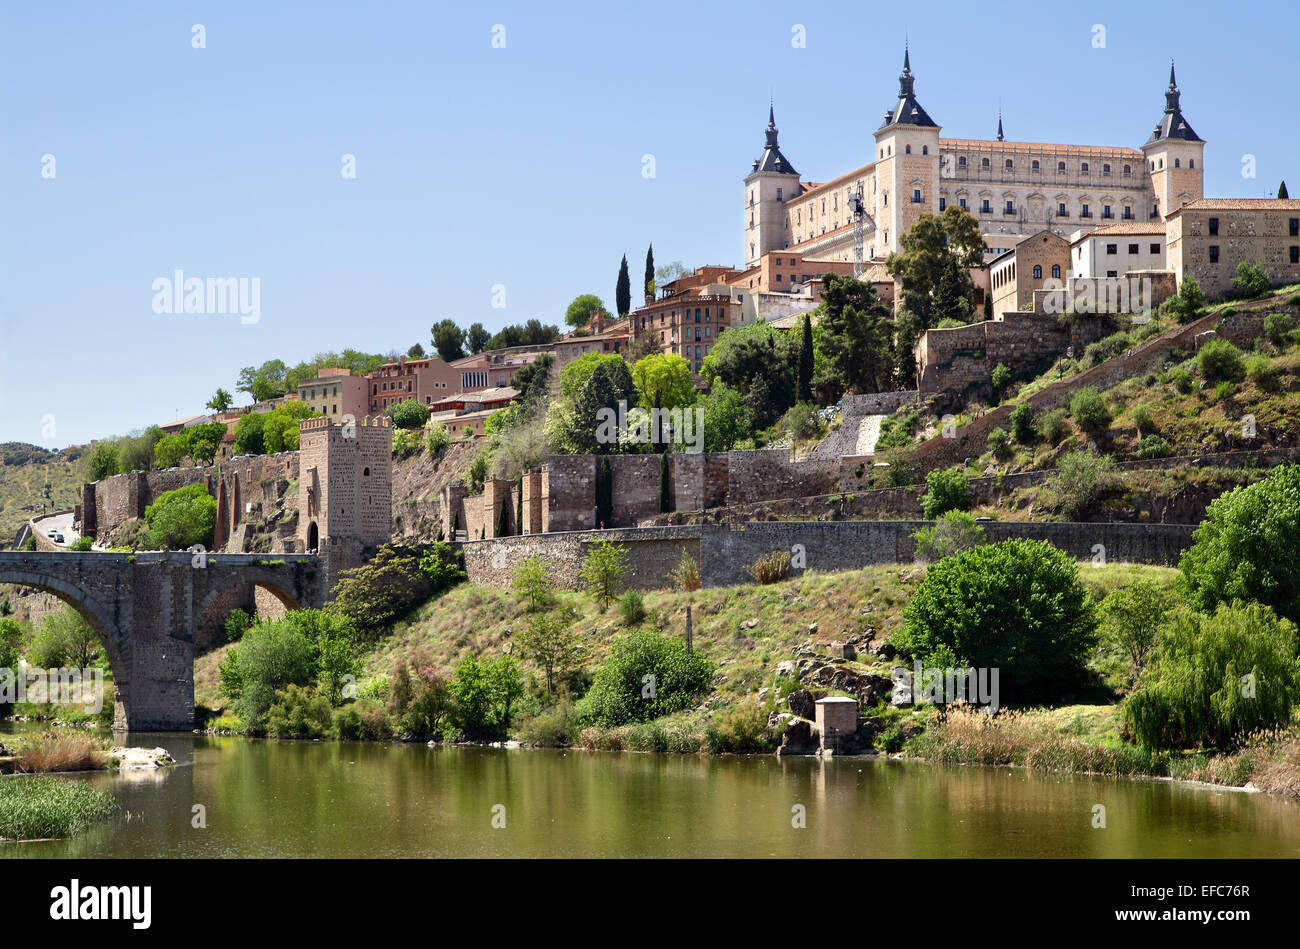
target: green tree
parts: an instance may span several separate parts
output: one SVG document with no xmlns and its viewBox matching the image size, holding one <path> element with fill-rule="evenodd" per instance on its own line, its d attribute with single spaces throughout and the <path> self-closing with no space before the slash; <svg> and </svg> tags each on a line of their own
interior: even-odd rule
<svg viewBox="0 0 1300 949">
<path fill-rule="evenodd" d="M 529 613 L 538 613 L 546 611 L 554 604 L 555 598 L 549 565 L 546 559 L 540 555 L 533 555 L 523 559 L 512 572 L 512 584 L 514 591 L 524 599 Z"/>
<path fill-rule="evenodd" d="M 631 307 L 630 277 L 626 255 L 623 255 L 616 284 L 616 305 L 619 318 L 629 315 Z"/>
<path fill-rule="evenodd" d="M 119 453 L 116 445 L 113 441 L 101 440 L 93 443 L 86 455 L 86 460 L 84 464 L 84 479 L 89 482 L 95 482 L 119 473 Z"/>
<path fill-rule="evenodd" d="M 967 511 L 971 504 L 969 476 L 958 466 L 948 469 L 935 469 L 927 474 L 927 491 L 920 499 L 925 518 L 932 520 L 949 511 Z"/>
<path fill-rule="evenodd" d="M 428 576 L 421 569 L 421 558 L 416 550 L 384 544 L 370 560 L 357 567 L 341 571 L 325 611 L 347 618 L 361 641 L 373 641 L 396 620 L 428 598 L 433 589 Z"/>
<path fill-rule="evenodd" d="M 1156 648 L 1139 687 L 1124 703 L 1123 716 L 1139 745 L 1148 750 L 1210 746 L 1221 749 L 1230 748 L 1252 733 L 1290 725 L 1300 687 L 1300 644 L 1295 625 L 1259 603 L 1220 603 L 1211 616 L 1180 608 L 1160 630 Z"/>
<path fill-rule="evenodd" d="M 668 284 L 683 277 L 691 275 L 692 270 L 684 265 L 683 261 L 677 260 L 659 267 L 655 272 L 655 283 L 656 289 L 662 288 Z"/>
<path fill-rule="evenodd" d="M 1025 401 L 1016 405 L 1009 415 L 1012 435 L 1019 444 L 1026 446 L 1031 445 L 1035 439 L 1037 434 L 1035 428 L 1035 411 L 1031 403 Z"/>
<path fill-rule="evenodd" d="M 630 370 L 625 362 L 620 358 L 599 363 L 582 389 L 574 403 L 574 424 L 572 439 L 580 452 L 604 454 L 616 451 L 618 446 L 617 420 L 620 403 L 633 403 L 635 389 Z"/>
<path fill-rule="evenodd" d="M 495 690 L 487 672 L 473 655 L 463 657 L 456 667 L 454 677 L 449 686 L 449 693 L 454 703 L 456 723 L 469 735 L 486 734 L 497 722 L 494 714 Z"/>
<path fill-rule="evenodd" d="M 801 328 L 801 341 L 796 392 L 796 398 L 798 402 L 809 403 L 813 402 L 812 385 L 815 358 L 814 353 L 814 345 L 811 316 L 805 314 L 800 322 Z"/>
<path fill-rule="evenodd" d="M 956 294 L 948 286 L 955 279 L 964 292 L 960 274 L 966 273 L 965 282 L 969 283 L 969 270 L 981 267 L 985 247 L 978 221 L 965 210 L 952 204 L 940 216 L 923 212 L 901 238 L 900 251 L 890 254 L 886 261 L 887 272 L 899 279 L 902 286 L 903 305 L 918 318 L 921 332 L 952 313 Z M 947 275 L 943 297 L 936 301 L 936 292 L 945 281 L 945 271 Z M 949 312 L 940 312 L 937 303 L 947 307 Z M 967 290 L 963 296 L 967 301 L 973 294 Z M 901 353 L 907 340 L 898 344 Z"/>
<path fill-rule="evenodd" d="M 1076 516 L 1082 513 L 1096 497 L 1099 491 L 1107 482 L 1114 468 L 1113 460 L 1110 456 L 1098 455 L 1086 450 L 1078 450 L 1066 454 L 1058 460 L 1056 473 L 1049 479 L 1047 488 L 1061 512 L 1067 516 Z"/>
<path fill-rule="evenodd" d="M 1200 315 L 1206 304 L 1206 299 L 1197 282 L 1193 276 L 1187 274 L 1184 278 L 1177 294 L 1169 299 L 1165 304 L 1167 308 L 1181 324 L 1190 322 Z"/>
<path fill-rule="evenodd" d="M 1262 261 L 1254 262 L 1241 261 L 1237 265 L 1231 282 L 1234 292 L 1240 297 L 1253 299 L 1267 295 L 1272 290 L 1272 282 Z"/>
<path fill-rule="evenodd" d="M 1011 370 L 1004 364 L 999 362 L 992 371 L 991 376 L 991 383 L 995 398 L 1000 398 L 1001 394 L 1009 384 L 1011 379 Z"/>
<path fill-rule="evenodd" d="M 648 410 L 656 406 L 666 410 L 693 404 L 696 392 L 689 365 L 683 357 L 675 354 L 656 353 L 638 360 L 631 368 L 633 383 L 639 395 L 638 404 Z"/>
<path fill-rule="evenodd" d="M 1158 630 L 1173 605 L 1169 596 L 1161 587 L 1148 580 L 1141 580 L 1130 586 L 1112 591 L 1102 602 L 1099 609 L 1103 634 L 1126 654 L 1132 664 L 1134 680 L 1140 676 L 1149 654 L 1156 644 Z"/>
<path fill-rule="evenodd" d="M 752 416 L 740 392 L 719 380 L 712 387 L 710 392 L 701 398 L 697 404 L 703 410 L 704 452 L 718 452 L 732 450 L 738 442 L 752 435 Z"/>
<path fill-rule="evenodd" d="M 275 699 L 275 694 L 289 685 L 310 686 L 316 677 L 313 645 L 300 629 L 285 620 L 258 623 L 246 632 L 239 646 L 230 650 L 219 668 L 221 692 L 232 700 L 232 707 L 244 728 L 255 734 L 265 730 L 265 718 Z"/>
<path fill-rule="evenodd" d="M 426 358 L 426 352 L 422 344 L 418 342 L 408 348 L 406 355 L 408 359 L 421 360 Z"/>
<path fill-rule="evenodd" d="M 187 452 L 196 464 L 211 465 L 227 432 L 227 427 L 225 423 L 215 421 L 191 426 L 183 430 L 182 434 Z"/>
<path fill-rule="evenodd" d="M 1289 465 L 1276 468 L 1267 478 L 1221 495 L 1209 504 L 1204 519 L 1194 533 L 1192 545 L 1181 555 L 1179 566 L 1183 588 L 1189 605 L 1201 611 L 1211 611 L 1220 603 L 1236 600 L 1262 602 L 1293 623 L 1300 620 L 1300 572 L 1295 567 L 1296 538 L 1300 536 L 1300 465 Z"/>
<path fill-rule="evenodd" d="M 763 379 L 765 390 L 761 404 L 756 406 L 755 425 L 765 427 L 789 409 L 796 400 L 798 351 L 797 342 L 791 334 L 772 327 L 768 322 L 759 322 L 730 328 L 719 336 L 701 365 L 701 374 L 712 388 L 720 381 L 737 390 L 743 398 L 748 398 L 753 379 Z"/>
<path fill-rule="evenodd" d="M 181 434 L 165 435 L 155 446 L 155 464 L 162 469 L 179 467 L 188 453 L 187 441 Z"/>
<path fill-rule="evenodd" d="M 198 483 L 162 493 L 145 510 L 145 520 L 148 527 L 144 544 L 151 549 L 186 549 L 195 545 L 212 546 L 218 502 L 208 494 L 205 484 Z"/>
<path fill-rule="evenodd" d="M 646 296 L 653 297 L 655 293 L 655 272 L 653 250 L 652 242 L 648 248 L 645 267 L 643 285 L 643 291 Z"/>
<path fill-rule="evenodd" d="M 399 429 L 412 429 L 424 427 L 429 418 L 429 409 L 422 403 L 414 399 L 407 399 L 391 405 L 384 412 L 392 421 L 393 426 Z"/>
<path fill-rule="evenodd" d="M 1096 641 L 1096 617 L 1090 594 L 1080 580 L 1074 559 L 1046 541 L 1014 539 L 969 549 L 933 564 L 903 612 L 903 629 L 890 640 L 902 653 L 926 663 L 999 670 L 1001 697 L 1010 702 L 1053 700 L 1086 681 L 1086 661 Z"/>
<path fill-rule="evenodd" d="M 584 587 L 600 604 L 603 612 L 625 589 L 628 570 L 628 549 L 607 539 L 601 539 L 589 546 L 580 569 L 580 577 Z"/>
<path fill-rule="evenodd" d="M 227 412 L 233 404 L 233 398 L 231 394 L 222 388 L 218 388 L 212 398 L 207 402 L 205 407 L 212 409 L 219 413 Z"/>
<path fill-rule="evenodd" d="M 593 294 L 581 294 L 574 299 L 566 309 L 565 318 L 566 324 L 576 329 L 586 326 L 590 321 L 595 311 L 604 308 L 604 304 L 599 297 Z"/>
<path fill-rule="evenodd" d="M 264 362 L 260 367 L 246 367 L 241 370 L 236 389 L 247 393 L 256 401 L 260 402 L 278 398 L 287 393 L 286 365 L 282 360 L 275 359 Z"/>
<path fill-rule="evenodd" d="M 28 658 L 36 667 L 51 668 L 67 666 L 79 669 L 89 669 L 102 651 L 98 636 L 86 620 L 76 611 L 69 606 L 63 606 L 60 610 L 43 618 L 28 649 Z"/>
<path fill-rule="evenodd" d="M 985 531 L 970 514 L 964 511 L 953 509 L 938 515 L 935 524 L 918 529 L 910 536 L 916 541 L 916 558 L 922 562 L 933 563 L 984 542 Z"/>
<path fill-rule="evenodd" d="M 467 343 L 470 354 L 476 354 L 483 351 L 491 339 L 491 335 L 481 322 L 473 322 L 469 328 L 467 334 Z"/>
<path fill-rule="evenodd" d="M 583 651 L 581 640 L 568 623 L 565 616 L 556 612 L 534 612 L 528 619 L 524 629 L 517 637 L 518 646 L 524 656 L 533 663 L 545 674 L 547 693 L 554 695 L 556 676 L 562 676 L 579 664 Z"/>
<path fill-rule="evenodd" d="M 824 276 L 820 324 L 822 344 L 826 357 L 826 373 L 839 391 L 876 392 L 889 387 L 894 362 L 889 340 L 889 310 L 880 300 L 872 283 L 845 275 L 828 273 Z"/>
<path fill-rule="evenodd" d="M 525 693 L 524 680 L 513 657 L 503 655 L 490 658 L 483 665 L 483 670 L 491 689 L 496 720 L 503 731 L 509 729 L 515 704 Z"/>
<path fill-rule="evenodd" d="M 466 337 L 465 333 L 452 319 L 444 319 L 431 326 L 432 343 L 440 358 L 447 362 L 451 362 L 463 358 L 466 354 L 464 348 Z"/>
<path fill-rule="evenodd" d="M 1101 394 L 1091 386 L 1084 386 L 1076 391 L 1070 400 L 1070 415 L 1080 428 L 1095 435 L 1105 431 L 1111 422 L 1111 415 Z"/>
</svg>

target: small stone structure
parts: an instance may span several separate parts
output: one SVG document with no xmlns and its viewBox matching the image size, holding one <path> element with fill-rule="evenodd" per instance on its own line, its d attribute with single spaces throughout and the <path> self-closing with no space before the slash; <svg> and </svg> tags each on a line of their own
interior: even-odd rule
<svg viewBox="0 0 1300 949">
<path fill-rule="evenodd" d="M 827 697 L 815 701 L 815 724 L 820 737 L 821 749 L 836 748 L 842 739 L 852 738 L 857 732 L 857 701 L 847 697 Z"/>
</svg>

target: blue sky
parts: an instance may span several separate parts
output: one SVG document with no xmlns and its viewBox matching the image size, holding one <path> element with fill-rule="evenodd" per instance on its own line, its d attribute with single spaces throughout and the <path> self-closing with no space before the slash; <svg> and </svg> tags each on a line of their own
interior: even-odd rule
<svg viewBox="0 0 1300 949">
<path fill-rule="evenodd" d="M 612 299 L 619 257 L 627 253 L 635 283 L 652 240 L 657 262 L 741 264 L 741 179 L 761 150 L 769 97 L 774 98 L 783 151 L 807 179 L 823 181 L 870 160 L 873 130 L 896 93 L 904 35 L 910 40 L 917 95 L 948 137 L 992 137 L 1000 106 L 1009 140 L 1140 146 L 1161 114 L 1170 56 L 1176 57 L 1185 116 L 1206 141 L 1206 194 L 1213 196 L 1272 196 L 1281 177 L 1300 188 L 1300 127 L 1289 112 L 1295 78 L 1289 42 L 1300 17 L 1291 3 L 926 5 L 839 3 L 473 4 L 321 3 L 5 4 L 0 11 L 0 72 L 5 104 L 1 141 L 0 438 L 58 447 L 200 412 L 217 385 L 232 390 L 240 367 L 273 358 L 294 362 L 346 346 L 381 352 L 429 343 L 429 326 L 444 317 L 494 328 L 533 317 L 560 324 L 566 303 L 581 291 Z M 154 314 L 152 282 L 179 269 L 188 276 L 260 278 L 260 322 L 245 326 L 237 316 Z M 356 179 L 340 175 L 344 154 L 356 155 Z M 1242 177 L 1242 155 L 1255 155 L 1256 179 Z M 204 26 L 207 48 L 192 47 L 192 25 Z M 44 155 L 54 155 L 55 178 L 42 178 Z M 505 48 L 491 45 L 496 24 L 505 26 Z M 494 286 L 504 286 L 506 307 L 493 308 Z M 796 24 L 806 30 L 806 48 L 792 45 Z M 654 155 L 655 177 L 641 174 L 646 154 Z"/>
</svg>

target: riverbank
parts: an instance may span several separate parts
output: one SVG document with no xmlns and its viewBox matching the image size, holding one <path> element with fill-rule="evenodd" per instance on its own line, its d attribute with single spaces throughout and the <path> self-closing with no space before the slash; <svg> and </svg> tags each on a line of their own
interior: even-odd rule
<svg viewBox="0 0 1300 949">
<path fill-rule="evenodd" d="M 0 743 L 0 775 L 23 775 L 154 768 L 174 766 L 175 761 L 165 749 L 116 746 L 99 737 L 86 734 L 56 734 L 48 732 L 40 735 L 9 739 L 11 746 Z"/>
</svg>

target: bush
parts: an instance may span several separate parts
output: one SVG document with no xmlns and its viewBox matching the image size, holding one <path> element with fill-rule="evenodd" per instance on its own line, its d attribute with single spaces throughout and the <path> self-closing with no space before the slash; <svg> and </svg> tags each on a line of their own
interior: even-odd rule
<svg viewBox="0 0 1300 949">
<path fill-rule="evenodd" d="M 145 518 L 148 528 L 145 543 L 151 549 L 186 549 L 195 545 L 212 546 L 217 509 L 217 502 L 208 492 L 204 484 L 198 483 L 160 494 L 154 503 L 146 507 Z"/>
<path fill-rule="evenodd" d="M 255 734 L 264 730 L 266 714 L 274 703 L 278 693 L 290 685 L 309 686 L 315 682 L 314 652 L 312 644 L 298 627 L 286 621 L 274 621 L 255 625 L 246 632 L 240 645 L 230 651 L 219 667 L 221 692 L 233 700 L 232 707 L 248 731 Z"/>
<path fill-rule="evenodd" d="M 387 708 L 396 728 L 405 734 L 421 737 L 432 736 L 446 736 L 452 732 L 452 705 L 446 678 L 437 670 L 432 651 L 426 646 L 415 649 L 409 657 L 397 659 L 389 676 L 390 687 Z"/>
<path fill-rule="evenodd" d="M 1186 395 L 1191 393 L 1193 388 L 1193 381 L 1189 371 L 1180 367 L 1172 370 L 1169 374 L 1170 381 L 1174 384 L 1176 391 L 1180 394 Z"/>
<path fill-rule="evenodd" d="M 1063 440 L 1068 431 L 1066 419 L 1068 414 L 1064 408 L 1058 408 L 1047 412 L 1040 416 L 1037 423 L 1037 432 L 1049 446 L 1055 447 Z"/>
<path fill-rule="evenodd" d="M 521 724 L 519 730 L 519 740 L 526 745 L 541 747 L 567 747 L 571 745 L 580 727 L 580 720 L 574 706 L 568 702 L 562 702 L 554 707 L 537 715 Z"/>
<path fill-rule="evenodd" d="M 240 641 L 244 634 L 255 622 L 255 618 L 241 609 L 235 608 L 228 616 L 224 623 L 225 642 L 232 643 Z"/>
<path fill-rule="evenodd" d="M 1240 261 L 1237 266 L 1231 282 L 1234 291 L 1238 296 L 1249 299 L 1253 299 L 1267 295 L 1272 290 L 1272 283 L 1262 262 L 1254 262 Z"/>
<path fill-rule="evenodd" d="M 420 556 L 418 571 L 429 584 L 429 595 L 435 596 L 467 580 L 467 574 L 463 564 L 464 556 L 461 550 L 444 541 L 436 540 Z"/>
<path fill-rule="evenodd" d="M 1134 406 L 1131 412 L 1131 416 L 1138 430 L 1140 435 L 1150 435 L 1157 434 L 1156 426 L 1150 404 L 1143 403 Z"/>
<path fill-rule="evenodd" d="M 1256 600 L 1273 608 L 1281 616 L 1293 622 L 1300 621 L 1300 572 L 1294 568 L 1295 539 L 1300 536 L 1300 464 L 1276 468 L 1266 479 L 1222 495 L 1209 504 L 1204 519 L 1193 535 L 1193 545 L 1183 552 L 1179 565 L 1188 602 L 1193 608 L 1208 612 L 1223 602 Z"/>
<path fill-rule="evenodd" d="M 721 712 L 715 715 L 706 727 L 705 736 L 708 749 L 714 753 L 740 753 L 744 754 L 767 753 L 776 747 L 777 739 L 767 725 L 768 712 L 757 702 L 743 702 L 736 710 Z"/>
<path fill-rule="evenodd" d="M 1084 450 L 1067 453 L 1059 460 L 1056 473 L 1048 480 L 1048 487 L 1060 511 L 1067 516 L 1076 516 L 1090 504 L 1114 467 L 1111 456 L 1100 456 Z"/>
<path fill-rule="evenodd" d="M 1280 384 L 1279 374 L 1272 364 L 1272 360 L 1266 355 L 1261 354 L 1251 357 L 1246 363 L 1246 372 L 1249 379 L 1260 389 L 1265 392 L 1275 392 L 1279 390 Z"/>
<path fill-rule="evenodd" d="M 367 698 L 362 698 L 334 710 L 332 731 L 339 739 L 376 741 L 385 740 L 392 737 L 392 727 L 384 707 L 374 700 Z"/>
<path fill-rule="evenodd" d="M 1028 401 L 1019 403 L 1009 414 L 1009 420 L 1012 435 L 1019 444 L 1029 446 L 1036 438 L 1035 423 L 1035 412 L 1033 407 Z"/>
<path fill-rule="evenodd" d="M 1002 392 L 1008 385 L 1011 380 L 1011 371 L 1004 363 L 998 363 L 991 372 L 991 384 L 995 395 Z"/>
<path fill-rule="evenodd" d="M 628 590 L 624 594 L 619 603 L 622 622 L 626 626 L 637 626 L 643 622 L 647 616 L 642 595 L 638 592 L 633 590 Z"/>
<path fill-rule="evenodd" d="M 1007 431 L 998 426 L 989 432 L 987 438 L 987 445 L 989 449 L 995 456 L 1000 457 L 1004 456 L 1010 446 L 1011 438 Z"/>
<path fill-rule="evenodd" d="M 422 403 L 413 399 L 407 399 L 389 406 L 384 412 L 391 420 L 394 427 L 400 429 L 414 429 L 423 427 L 429 420 L 429 409 Z"/>
<path fill-rule="evenodd" d="M 926 519 L 933 519 L 950 510 L 968 510 L 971 503 L 968 475 L 958 466 L 948 469 L 937 469 L 929 472 L 926 479 L 928 490 L 921 498 L 921 505 Z"/>
<path fill-rule="evenodd" d="M 648 630 L 636 630 L 616 637 L 611 644 L 607 658 L 594 675 L 591 687 L 579 704 L 580 717 L 586 722 L 607 727 L 652 720 L 688 707 L 710 687 L 715 665 L 698 652 L 689 651 L 681 638 L 663 636 Z"/>
<path fill-rule="evenodd" d="M 687 552 L 683 551 L 677 567 L 672 573 L 672 578 L 674 585 L 677 589 L 689 592 L 701 589 L 701 573 L 698 561 Z"/>
<path fill-rule="evenodd" d="M 1207 302 L 1194 277 L 1186 276 L 1183 281 L 1177 294 L 1168 300 L 1165 305 L 1169 312 L 1181 323 L 1190 322 L 1198 316 Z"/>
<path fill-rule="evenodd" d="M 1090 367 L 1099 364 L 1124 352 L 1131 345 L 1132 341 L 1128 333 L 1121 331 L 1107 336 L 1085 347 L 1084 351 L 1083 366 Z"/>
<path fill-rule="evenodd" d="M 969 549 L 932 565 L 903 613 L 903 629 L 891 640 L 902 652 L 924 663 L 954 657 L 955 665 L 1000 670 L 1000 690 L 1007 701 L 1052 700 L 1086 680 L 1086 661 L 1096 641 L 1096 619 L 1090 595 L 1079 579 L 1077 566 L 1069 555 L 1045 541 L 1015 539 Z"/>
<path fill-rule="evenodd" d="M 1110 425 L 1111 415 L 1101 394 L 1092 386 L 1084 386 L 1075 392 L 1070 401 L 1070 415 L 1078 426 L 1084 430 L 1093 434 L 1101 433 Z"/>
<path fill-rule="evenodd" d="M 69 550 L 77 552 L 84 552 L 92 550 L 94 541 L 94 537 L 82 536 L 71 542 L 68 546 Z"/>
<path fill-rule="evenodd" d="M 1204 344 L 1198 351 L 1196 357 L 1198 369 L 1206 380 L 1212 382 L 1227 381 L 1231 382 L 1240 380 L 1245 375 L 1245 364 L 1240 350 L 1229 341 L 1222 339 L 1212 339 Z"/>
<path fill-rule="evenodd" d="M 1212 394 L 1212 398 L 1214 403 L 1229 401 L 1236 392 L 1236 386 L 1233 382 L 1225 381 L 1221 381 L 1215 385 Z"/>
<path fill-rule="evenodd" d="M 912 443 L 913 435 L 920 422 L 920 415 L 915 409 L 909 409 L 882 419 L 875 447 L 877 453 L 893 448 L 902 448 Z"/>
<path fill-rule="evenodd" d="M 332 593 L 333 598 L 325 610 L 349 619 L 361 641 L 373 640 L 390 625 L 429 597 L 433 589 L 418 552 L 384 544 L 370 561 L 359 567 L 341 571 Z M 451 546 L 442 544 L 449 552 Z"/>
<path fill-rule="evenodd" d="M 953 510 L 940 515 L 935 524 L 921 528 L 910 536 L 916 541 L 916 558 L 923 562 L 932 563 L 984 542 L 985 530 L 976 523 L 973 516 L 966 512 Z"/>
<path fill-rule="evenodd" d="M 329 734 L 333 723 L 333 711 L 328 698 L 313 689 L 291 684 L 284 690 L 277 691 L 266 718 L 266 731 L 269 736 L 279 738 L 320 738 Z"/>
<path fill-rule="evenodd" d="M 1295 320 L 1291 314 L 1283 312 L 1276 312 L 1265 315 L 1263 325 L 1265 336 L 1275 345 L 1281 347 L 1287 342 L 1290 333 L 1295 325 Z"/>
<path fill-rule="evenodd" d="M 1161 436 L 1152 434 L 1144 437 L 1140 440 L 1134 451 L 1134 458 L 1143 460 L 1168 457 L 1172 454 L 1172 448 L 1168 441 Z"/>
<path fill-rule="evenodd" d="M 1203 746 L 1226 749 L 1253 732 L 1290 725 L 1300 683 L 1299 641 L 1295 626 L 1262 604 L 1220 604 L 1212 616 L 1181 609 L 1160 632 L 1155 654 L 1138 690 L 1124 702 L 1123 714 L 1139 745 L 1148 750 Z"/>
<path fill-rule="evenodd" d="M 787 576 L 791 565 L 791 558 L 788 551 L 774 551 L 759 557 L 745 568 L 745 572 L 758 584 L 769 584 L 779 582 Z"/>
</svg>

